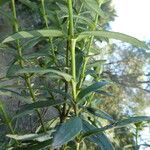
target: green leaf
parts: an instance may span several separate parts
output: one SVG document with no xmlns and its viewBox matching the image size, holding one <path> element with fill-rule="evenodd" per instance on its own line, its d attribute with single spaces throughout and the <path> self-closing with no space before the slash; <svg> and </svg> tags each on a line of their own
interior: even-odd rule
<svg viewBox="0 0 150 150">
<path fill-rule="evenodd" d="M 99 109 L 97 109 L 90 107 L 86 107 L 86 110 L 90 113 L 96 116 L 110 121 L 110 122 L 114 122 L 115 121 L 110 115 L 103 111 Z"/>
<path fill-rule="evenodd" d="M 135 116 L 137 117 L 132 117 L 125 119 L 122 120 L 115 123 L 115 126 L 118 127 L 122 127 L 132 123 L 134 123 L 146 121 L 150 121 L 150 116 Z"/>
<path fill-rule="evenodd" d="M 101 17 L 106 18 L 107 16 L 105 12 L 102 12 L 104 11 L 100 8 L 98 3 L 94 0 L 85 0 L 86 5 L 93 11 L 101 16 Z"/>
<path fill-rule="evenodd" d="M 12 78 L 15 77 L 14 71 L 15 72 L 17 71 L 22 68 L 18 65 L 14 64 L 14 61 L 8 68 L 6 74 L 7 79 L 8 78 Z"/>
<path fill-rule="evenodd" d="M 21 31 L 10 36 L 3 40 L 2 43 L 5 43 L 10 42 L 16 40 L 29 38 L 40 37 L 59 37 L 63 36 L 63 33 L 61 31 L 57 30 L 33 30 L 31 31 Z"/>
<path fill-rule="evenodd" d="M 4 88 L 5 87 L 0 87 L 0 95 L 3 95 L 12 97 L 13 96 L 17 98 L 17 100 L 27 103 L 31 103 L 32 101 L 31 102 L 30 98 L 22 96 L 21 94 L 17 92 L 10 89 Z"/>
<path fill-rule="evenodd" d="M 37 44 L 38 44 L 38 41 L 39 43 L 41 39 L 38 37 L 37 37 L 30 39 L 25 41 L 25 42 L 21 44 L 21 46 L 23 49 L 23 51 L 28 50 L 32 48 Z"/>
<path fill-rule="evenodd" d="M 46 101 L 39 101 L 29 104 L 23 105 L 21 109 L 20 109 L 15 117 L 15 118 L 23 115 L 24 114 L 25 114 L 31 111 L 31 110 L 47 107 L 60 105 L 66 102 L 64 101 L 58 100 L 52 101 L 54 100 L 48 100 Z"/>
<path fill-rule="evenodd" d="M 103 133 L 98 133 L 100 134 L 93 135 L 90 137 L 86 139 L 98 145 L 103 150 L 114 150 L 114 148 L 112 144 L 105 134 Z M 96 129 L 96 127 L 87 122 L 88 121 L 82 120 L 83 126 L 83 132 L 87 132 L 91 130 Z"/>
<path fill-rule="evenodd" d="M 81 19 L 83 23 L 84 22 L 87 26 L 88 23 L 91 28 L 94 27 L 94 22 L 90 19 L 83 16 L 75 15 L 74 14 L 74 18 L 77 18 L 77 20 L 79 23 Z"/>
<path fill-rule="evenodd" d="M 60 126 L 54 135 L 53 144 L 52 142 L 52 147 L 53 149 L 58 148 L 63 145 L 72 140 L 79 134 L 82 129 L 82 122 L 80 118 L 78 117 L 74 117 L 68 120 L 64 123 L 60 125 Z"/>
<path fill-rule="evenodd" d="M 88 36 L 94 36 L 107 38 L 112 39 L 121 40 L 121 41 L 129 43 L 137 47 L 140 47 L 146 49 L 150 49 L 145 43 L 131 36 L 121 33 L 117 32 L 105 31 L 86 31 L 81 33 L 80 33 L 78 37 L 76 38 L 79 40 Z"/>
<path fill-rule="evenodd" d="M 0 6 L 1 6 L 11 1 L 12 0 L 0 0 Z"/>
<path fill-rule="evenodd" d="M 78 95 L 78 99 L 80 100 L 86 96 L 88 94 L 92 92 L 94 92 L 101 88 L 107 84 L 109 83 L 105 81 L 100 81 L 102 82 L 97 82 L 91 85 L 80 91 Z"/>
<path fill-rule="evenodd" d="M 19 135 L 14 135 L 10 134 L 6 135 L 7 137 L 12 138 L 19 141 L 27 141 L 34 140 L 40 142 L 42 142 L 48 140 L 52 138 L 51 135 L 54 131 L 55 130 L 49 130 L 51 131 L 47 131 L 46 133 L 35 134 L 31 134 Z"/>
<path fill-rule="evenodd" d="M 122 119 L 124 120 L 117 121 L 113 123 L 103 127 L 94 129 L 87 132 L 82 135 L 82 139 L 83 138 L 93 135 L 100 133 L 102 133 L 104 131 L 109 130 L 107 129 L 118 128 L 123 127 L 128 125 L 132 123 L 135 123 L 145 121 L 150 121 L 150 116 L 138 116 L 136 117 L 131 117 L 127 119 Z"/>
<path fill-rule="evenodd" d="M 82 64 L 83 62 L 83 56 L 84 58 L 83 54 L 84 55 L 82 51 L 78 49 L 76 49 L 76 58 L 75 56 L 76 60 L 76 77 L 79 78 L 81 71 Z"/>
<path fill-rule="evenodd" d="M 68 74 L 57 70 L 51 69 L 36 68 L 23 68 L 25 69 L 21 69 L 15 72 L 15 74 L 19 74 L 30 73 L 34 73 L 38 74 L 43 75 L 43 74 L 52 73 L 62 77 L 67 81 L 69 82 L 70 80 L 71 82 L 72 76 Z"/>
<path fill-rule="evenodd" d="M 113 96 L 113 94 L 112 93 L 101 90 L 95 91 L 96 94 L 101 94 L 107 96 Z"/>
<path fill-rule="evenodd" d="M 20 2 L 28 7 L 33 10 L 38 10 L 38 7 L 36 3 L 34 2 L 29 1 L 31 0 L 19 0 Z"/>
<path fill-rule="evenodd" d="M 87 68 L 95 67 L 100 66 L 106 62 L 106 60 L 97 60 L 89 64 L 87 64 Z"/>
</svg>

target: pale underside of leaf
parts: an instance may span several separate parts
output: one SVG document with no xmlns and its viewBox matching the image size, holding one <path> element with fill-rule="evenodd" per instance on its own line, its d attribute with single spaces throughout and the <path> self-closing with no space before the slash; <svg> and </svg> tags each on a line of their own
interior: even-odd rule
<svg viewBox="0 0 150 150">
<path fill-rule="evenodd" d="M 20 135 L 16 135 L 8 134 L 7 137 L 12 138 L 16 140 L 22 141 L 33 140 L 41 142 L 48 140 L 52 138 L 51 135 L 55 130 L 50 130 L 52 131 L 47 131 L 46 133 L 36 134 L 30 134 Z"/>
</svg>

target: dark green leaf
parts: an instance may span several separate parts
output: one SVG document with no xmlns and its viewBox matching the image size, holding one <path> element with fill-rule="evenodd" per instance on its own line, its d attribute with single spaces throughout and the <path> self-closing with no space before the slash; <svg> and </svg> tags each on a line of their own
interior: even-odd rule
<svg viewBox="0 0 150 150">
<path fill-rule="evenodd" d="M 15 77 L 14 71 L 15 72 L 17 71 L 22 68 L 18 65 L 15 65 L 13 62 L 8 68 L 6 73 L 6 77 L 9 78 Z"/>
<path fill-rule="evenodd" d="M 16 40 L 29 38 L 40 37 L 58 37 L 63 36 L 63 33 L 61 31 L 57 30 L 34 30 L 30 31 L 21 31 L 10 36 L 5 39 L 4 39 L 2 43 L 5 43 L 10 42 Z"/>
<path fill-rule="evenodd" d="M 116 122 L 115 126 L 118 127 L 122 127 L 132 123 L 141 122 L 146 121 L 150 121 L 150 116 L 135 116 L 137 117 L 132 117 L 125 119 L 124 119 L 120 121 Z"/>
<path fill-rule="evenodd" d="M 87 65 L 87 68 L 95 67 L 100 66 L 106 62 L 106 60 L 99 60 L 95 61 Z"/>
<path fill-rule="evenodd" d="M 135 123 L 145 121 L 150 121 L 150 117 L 148 116 L 139 116 L 135 117 L 129 117 L 131 118 L 121 120 L 108 125 L 101 128 L 94 129 L 85 133 L 82 137 L 85 138 L 86 137 L 100 133 L 109 129 L 116 128 L 118 128 L 126 126 L 132 123 Z"/>
<path fill-rule="evenodd" d="M 31 102 L 30 98 L 22 96 L 21 94 L 17 92 L 10 89 L 5 88 L 1 87 L 0 88 L 0 95 L 3 95 L 12 97 L 13 96 L 17 98 L 17 100 L 27 103 L 31 103 L 32 101 Z"/>
<path fill-rule="evenodd" d="M 150 49 L 145 43 L 135 38 L 125 34 L 117 32 L 105 31 L 85 31 L 87 32 L 83 32 L 79 34 L 78 39 L 79 40 L 88 36 L 94 36 L 107 38 L 112 39 L 121 40 L 121 41 L 129 43 L 137 47 L 140 47 L 146 49 Z"/>
<path fill-rule="evenodd" d="M 97 90 L 99 91 L 95 91 L 95 93 L 100 94 L 107 96 L 113 96 L 113 94 L 112 93 L 101 90 Z"/>
<path fill-rule="evenodd" d="M 54 136 L 54 137 L 53 141 L 52 146 L 54 149 L 59 147 L 74 139 L 80 132 L 82 129 L 82 122 L 80 118 L 78 117 L 74 117 L 68 120 L 64 123 L 60 125 L 60 126 L 56 132 Z"/>
<path fill-rule="evenodd" d="M 15 117 L 15 118 L 23 114 L 25 114 L 30 111 L 36 109 L 47 107 L 59 105 L 63 104 L 65 101 L 58 100 L 52 101 L 54 100 L 48 100 L 46 101 L 39 101 L 29 104 L 27 104 L 23 106 L 22 107 L 18 112 L 16 116 Z"/>
<path fill-rule="evenodd" d="M 89 136 L 91 137 L 87 138 L 88 140 L 98 145 L 103 150 L 114 150 L 114 147 L 113 146 L 107 137 L 104 133 L 98 133 L 100 134 Z M 96 127 L 90 124 L 86 121 L 83 120 L 82 122 L 83 124 L 83 131 L 86 132 L 91 130 L 96 129 Z"/>
<path fill-rule="evenodd" d="M 37 4 L 36 3 L 29 0 L 19 0 L 20 2 L 28 7 L 33 10 L 37 10 L 38 8 Z"/>
<path fill-rule="evenodd" d="M 80 93 L 78 95 L 78 99 L 80 100 L 88 94 L 92 92 L 94 92 L 101 88 L 107 84 L 109 83 L 105 81 L 100 81 L 102 82 L 97 82 L 80 91 Z"/>
<path fill-rule="evenodd" d="M 86 107 L 86 110 L 92 114 L 94 115 L 102 118 L 110 121 L 110 122 L 114 122 L 114 120 L 110 115 L 103 111 L 102 110 L 89 107 Z"/>
<path fill-rule="evenodd" d="M 78 49 L 76 49 L 76 73 L 77 79 L 79 77 L 81 70 L 83 59 L 84 56 L 82 55 L 84 55 L 82 51 Z"/>
</svg>

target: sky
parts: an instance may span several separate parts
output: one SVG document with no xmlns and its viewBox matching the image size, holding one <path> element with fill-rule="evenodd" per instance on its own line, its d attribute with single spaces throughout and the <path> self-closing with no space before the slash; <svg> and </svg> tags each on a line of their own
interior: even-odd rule
<svg viewBox="0 0 150 150">
<path fill-rule="evenodd" d="M 150 0 L 114 0 L 114 2 L 118 17 L 116 17 L 114 22 L 112 22 L 111 26 L 113 31 L 120 32 L 133 36 L 141 40 L 146 40 L 150 39 Z"/>
<path fill-rule="evenodd" d="M 113 31 L 124 33 L 137 38 L 141 40 L 150 40 L 150 0 L 113 0 L 114 2 L 115 8 L 117 12 L 117 16 L 119 17 L 116 17 L 114 22 L 111 23 L 112 32 Z M 141 132 L 143 140 L 149 138 L 150 130 L 148 127 Z M 144 112 L 148 115 L 150 115 L 150 108 L 147 108 Z M 150 150 L 150 147 L 140 147 L 140 150 Z M 150 142 L 150 141 L 145 140 L 148 142 Z M 143 143 L 142 140 L 141 143 Z"/>
</svg>

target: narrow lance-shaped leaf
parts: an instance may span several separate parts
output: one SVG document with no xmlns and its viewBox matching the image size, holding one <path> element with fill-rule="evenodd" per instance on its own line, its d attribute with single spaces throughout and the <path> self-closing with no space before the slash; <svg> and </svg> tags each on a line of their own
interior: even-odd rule
<svg viewBox="0 0 150 150">
<path fill-rule="evenodd" d="M 86 139 L 94 143 L 95 143 L 99 146 L 101 146 L 99 147 L 103 150 L 114 150 L 114 147 L 113 146 L 107 137 L 104 133 L 100 133 L 96 135 L 93 135 L 90 137 Z M 83 125 L 83 132 L 86 132 L 92 130 L 97 128 L 86 121 L 84 120 L 82 121 Z"/>
<path fill-rule="evenodd" d="M 38 10 L 38 7 L 36 3 L 29 0 L 19 0 L 20 2 L 28 7 L 33 10 Z"/>
<path fill-rule="evenodd" d="M 146 49 L 150 49 L 145 43 L 131 36 L 121 33 L 117 32 L 105 31 L 86 31 L 81 33 L 80 33 L 77 38 L 79 40 L 80 40 L 88 36 L 94 36 L 107 38 L 112 39 L 121 40 L 121 41 L 129 43 L 137 47 L 140 47 Z"/>
<path fill-rule="evenodd" d="M 18 100 L 26 103 L 31 103 L 32 102 L 30 98 L 29 97 L 25 97 L 23 96 L 19 93 L 10 89 L 8 89 L 4 87 L 0 87 L 0 95 L 3 95 L 13 97 L 11 96 L 17 97 Z"/>
<path fill-rule="evenodd" d="M 40 37 L 58 37 L 63 36 L 63 33 L 61 31 L 57 30 L 34 30 L 30 31 L 21 31 L 10 36 L 5 39 L 4 39 L 2 43 L 5 43 L 10 42 L 16 40 L 29 38 Z"/>
<path fill-rule="evenodd" d="M 150 116 L 139 116 L 135 117 L 131 117 L 127 119 L 123 119 L 121 120 L 108 125 L 101 128 L 94 129 L 83 134 L 82 137 L 83 138 L 93 135 L 100 133 L 109 129 L 116 128 L 118 128 L 126 126 L 132 123 L 135 123 L 145 121 L 150 121 Z"/>
<path fill-rule="evenodd" d="M 99 109 L 96 109 L 91 107 L 87 107 L 86 110 L 90 113 L 96 116 L 110 121 L 110 122 L 114 122 L 114 120 L 110 115 L 103 111 Z"/>
<path fill-rule="evenodd" d="M 23 114 L 25 114 L 30 111 L 36 109 L 47 107 L 59 105 L 63 104 L 65 101 L 59 100 L 54 100 L 56 101 L 50 100 L 46 100 L 48 101 L 40 101 L 29 104 L 27 104 L 23 106 L 22 107 L 18 112 L 16 116 L 15 117 L 15 118 L 22 115 Z"/>
<path fill-rule="evenodd" d="M 80 91 L 79 95 L 78 93 L 78 98 L 79 100 L 83 98 L 88 94 L 92 92 L 96 91 L 107 84 L 109 83 L 105 81 L 100 81 L 102 82 L 97 82 Z"/>
<path fill-rule="evenodd" d="M 41 142 L 51 139 L 52 138 L 51 134 L 56 130 L 49 130 L 51 131 L 47 131 L 46 133 L 35 134 L 31 134 L 19 135 L 8 134 L 7 137 L 12 138 L 19 141 L 26 141 L 33 140 Z"/>
<path fill-rule="evenodd" d="M 72 140 L 79 134 L 82 129 L 82 122 L 80 118 L 78 117 L 74 117 L 68 120 L 64 123 L 60 125 L 60 126 L 54 135 L 53 143 L 52 144 L 52 148 L 58 148 L 63 145 Z"/>
<path fill-rule="evenodd" d="M 21 69 L 15 72 L 15 74 L 19 74 L 30 73 L 42 74 L 41 75 L 48 73 L 52 73 L 62 77 L 67 81 L 71 81 L 72 77 L 72 76 L 68 74 L 57 70 L 51 69 L 36 68 L 23 68 L 25 69 Z"/>
<path fill-rule="evenodd" d="M 86 5 L 93 11 L 101 16 L 101 17 L 106 18 L 107 17 L 106 13 L 102 10 L 97 2 L 98 1 L 92 0 L 85 0 Z"/>
<path fill-rule="evenodd" d="M 122 127 L 132 123 L 141 122 L 146 121 L 150 121 L 150 116 L 135 116 L 137 117 L 132 117 L 125 119 L 122 120 L 117 122 L 115 125 L 117 127 Z"/>
</svg>

